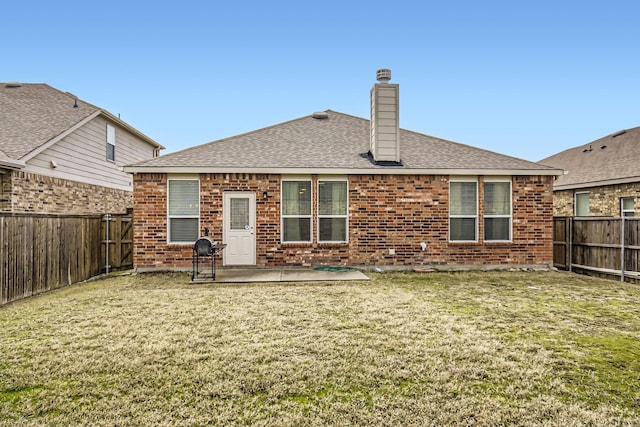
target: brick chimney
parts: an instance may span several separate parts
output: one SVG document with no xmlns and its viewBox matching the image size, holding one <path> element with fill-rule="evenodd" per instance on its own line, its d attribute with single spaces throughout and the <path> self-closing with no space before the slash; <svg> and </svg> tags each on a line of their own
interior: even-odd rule
<svg viewBox="0 0 640 427">
<path fill-rule="evenodd" d="M 388 83 L 391 77 L 391 70 L 387 69 L 379 69 L 376 74 L 378 82 L 371 88 L 370 152 L 375 162 L 393 162 L 400 163 L 399 130 L 399 85 Z"/>
</svg>

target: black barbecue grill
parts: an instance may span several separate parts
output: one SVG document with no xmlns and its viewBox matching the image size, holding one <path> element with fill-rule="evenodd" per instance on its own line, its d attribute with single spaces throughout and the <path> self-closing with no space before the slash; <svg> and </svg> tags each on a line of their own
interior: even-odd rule
<svg viewBox="0 0 640 427">
<path fill-rule="evenodd" d="M 214 281 L 216 277 L 216 253 L 223 250 L 227 245 L 216 242 L 208 236 L 208 230 L 205 228 L 205 236 L 201 237 L 194 242 L 192 261 L 193 270 L 192 271 L 192 281 L 200 275 L 200 258 L 211 258 L 211 277 Z"/>
</svg>

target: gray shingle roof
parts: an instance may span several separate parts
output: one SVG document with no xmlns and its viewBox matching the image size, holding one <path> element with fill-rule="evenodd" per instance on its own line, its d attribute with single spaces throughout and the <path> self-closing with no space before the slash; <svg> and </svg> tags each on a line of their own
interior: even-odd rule
<svg viewBox="0 0 640 427">
<path fill-rule="evenodd" d="M 74 95 L 60 91 L 46 84 L 23 83 L 19 84 L 0 83 L 0 153 L 4 153 L 8 158 L 18 160 L 55 138 L 90 116 L 99 112 L 142 136 L 146 140 L 154 146 L 162 147 L 155 142 L 98 107 L 78 99 Z"/>
<path fill-rule="evenodd" d="M 320 171 L 329 169 L 352 170 L 426 170 L 458 170 L 462 173 L 468 170 L 520 170 L 526 173 L 542 173 L 551 174 L 555 169 L 524 160 L 402 129 L 400 136 L 400 149 L 402 166 L 384 166 L 374 164 L 366 154 L 369 150 L 370 124 L 367 120 L 327 109 L 327 119 L 317 119 L 310 115 L 258 130 L 200 145 L 129 166 L 124 169 L 133 172 L 151 171 L 158 172 L 202 171 L 245 170 L 311 169 Z"/>
<path fill-rule="evenodd" d="M 10 158 L 19 159 L 97 111 L 97 107 L 79 100 L 77 102 L 78 108 L 72 108 L 76 99 L 73 95 L 59 91 L 45 84 L 27 84 L 15 85 L 0 83 L 0 149 L 6 153 Z"/>
<path fill-rule="evenodd" d="M 558 177 L 554 184 L 554 189 L 580 188 L 603 185 L 619 182 L 640 182 L 640 127 L 614 133 L 587 144 L 569 149 L 539 161 L 540 164 L 563 169 L 567 171 L 565 175 Z"/>
</svg>

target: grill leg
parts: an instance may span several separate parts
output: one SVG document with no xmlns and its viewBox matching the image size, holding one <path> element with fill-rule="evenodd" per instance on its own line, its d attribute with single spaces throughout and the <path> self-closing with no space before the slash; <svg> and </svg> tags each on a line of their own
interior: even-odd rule
<svg viewBox="0 0 640 427">
<path fill-rule="evenodd" d="M 196 261 L 197 257 L 195 252 L 194 250 L 192 257 L 192 276 L 191 281 L 194 281 L 196 274 Z"/>
<path fill-rule="evenodd" d="M 214 249 L 212 253 L 212 278 L 215 282 L 216 276 L 216 263 L 215 259 L 216 255 L 216 250 Z"/>
</svg>

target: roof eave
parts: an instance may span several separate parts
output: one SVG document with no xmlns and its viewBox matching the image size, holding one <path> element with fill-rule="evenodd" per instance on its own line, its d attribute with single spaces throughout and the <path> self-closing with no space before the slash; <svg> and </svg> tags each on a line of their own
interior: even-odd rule
<svg viewBox="0 0 640 427">
<path fill-rule="evenodd" d="M 6 159 L 0 159 L 0 167 L 9 169 L 18 170 L 25 168 L 26 166 L 25 162 L 20 160 Z"/>
<path fill-rule="evenodd" d="M 376 175 L 506 175 L 530 175 L 559 176 L 564 172 L 559 169 L 508 169 L 494 168 L 480 169 L 436 168 L 413 168 L 391 167 L 367 168 L 311 168 L 293 167 L 289 168 L 251 167 L 208 167 L 186 166 L 141 166 L 132 165 L 123 167 L 126 173 L 164 173 L 171 174 L 190 173 L 242 173 L 265 174 L 304 174 L 361 175 L 371 174 Z"/>
<path fill-rule="evenodd" d="M 562 185 L 554 185 L 554 191 L 567 190 L 586 188 L 599 187 L 611 185 L 634 183 L 640 182 L 640 176 L 633 177 L 629 177 L 597 181 L 575 183 Z"/>
</svg>

